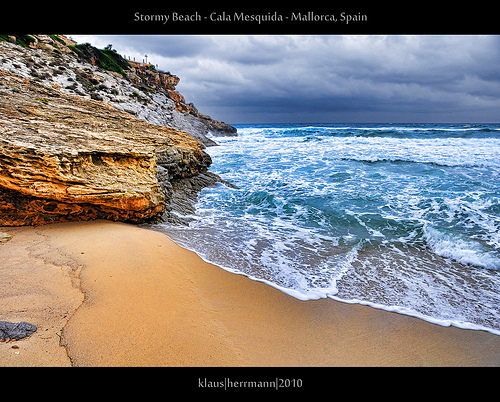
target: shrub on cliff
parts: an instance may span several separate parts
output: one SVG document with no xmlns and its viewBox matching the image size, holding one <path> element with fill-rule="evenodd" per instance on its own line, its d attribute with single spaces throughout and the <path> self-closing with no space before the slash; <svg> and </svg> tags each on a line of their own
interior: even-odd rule
<svg viewBox="0 0 500 402">
<path fill-rule="evenodd" d="M 124 70 L 131 68 L 130 63 L 109 46 L 104 49 L 100 49 L 96 48 L 89 43 L 85 43 L 83 44 L 78 44 L 73 46 L 69 46 L 79 57 L 89 62 L 94 63 L 105 70 L 112 71 L 119 73 L 125 78 L 126 74 Z"/>
<path fill-rule="evenodd" d="M 0 41 L 5 41 L 10 42 L 15 41 L 16 44 L 25 47 L 27 47 L 32 43 L 36 41 L 33 37 L 34 36 L 24 34 L 22 35 L 10 35 L 0 34 Z"/>
</svg>

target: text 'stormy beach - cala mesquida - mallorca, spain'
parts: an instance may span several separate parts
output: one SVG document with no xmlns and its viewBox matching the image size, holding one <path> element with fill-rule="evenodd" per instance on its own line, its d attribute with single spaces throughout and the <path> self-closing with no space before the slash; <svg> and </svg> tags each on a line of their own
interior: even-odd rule
<svg viewBox="0 0 500 402">
<path fill-rule="evenodd" d="M 323 367 L 364 366 L 500 366 L 500 85 L 498 73 L 499 41 L 498 36 L 182 36 L 24 35 L 0 35 L 0 366 Z"/>
</svg>

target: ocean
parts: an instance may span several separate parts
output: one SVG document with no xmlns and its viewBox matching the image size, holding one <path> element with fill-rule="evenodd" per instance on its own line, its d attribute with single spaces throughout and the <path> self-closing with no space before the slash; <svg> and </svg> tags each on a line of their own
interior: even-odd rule
<svg viewBox="0 0 500 402">
<path fill-rule="evenodd" d="M 180 245 L 194 251 L 204 259 L 230 271 L 264 282 L 301 300 L 329 297 L 347 303 L 358 303 L 413 316 L 439 324 L 488 331 L 500 335 L 500 125 L 480 124 L 266 124 L 262 125 L 237 125 L 238 137 L 214 137 L 219 146 L 207 149 L 213 160 L 211 171 L 238 187 L 219 186 L 202 190 L 189 226 L 156 225 L 155 229 L 163 231 Z"/>
</svg>

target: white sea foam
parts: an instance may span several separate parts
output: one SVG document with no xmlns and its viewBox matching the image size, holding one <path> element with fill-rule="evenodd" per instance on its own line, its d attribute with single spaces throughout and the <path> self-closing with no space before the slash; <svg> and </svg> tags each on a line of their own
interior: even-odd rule
<svg viewBox="0 0 500 402">
<path fill-rule="evenodd" d="M 444 257 L 449 258 L 464 264 L 471 264 L 477 266 L 496 270 L 500 269 L 500 259 L 498 254 L 493 251 L 488 250 L 477 241 L 470 240 L 443 230 L 439 230 L 432 227 L 432 225 L 426 223 L 423 227 L 427 242 L 433 251 L 437 254 Z"/>
</svg>

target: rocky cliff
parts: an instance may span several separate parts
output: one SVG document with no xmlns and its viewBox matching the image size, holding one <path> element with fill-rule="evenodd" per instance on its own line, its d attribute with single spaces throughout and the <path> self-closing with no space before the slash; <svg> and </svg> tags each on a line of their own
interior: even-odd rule
<svg viewBox="0 0 500 402">
<path fill-rule="evenodd" d="M 0 67 L 47 86 L 51 86 L 65 93 L 78 95 L 89 99 L 100 100 L 110 104 L 119 109 L 152 123 L 185 131 L 206 146 L 216 145 L 215 141 L 206 136 L 236 135 L 236 129 L 226 123 L 214 120 L 198 112 L 194 105 L 186 103 L 184 97 L 174 90 L 180 79 L 176 76 L 156 69 L 152 66 L 129 62 L 111 49 L 98 49 L 88 44 L 78 44 L 61 35 L 36 35 L 12 36 L 0 35 L 4 42 L 0 42 Z M 12 46 L 11 40 L 25 46 Z"/>
<path fill-rule="evenodd" d="M 127 79 L 147 93 L 153 91 L 160 92 L 175 103 L 175 110 L 185 116 L 189 116 L 192 123 L 185 122 L 181 123 L 178 118 L 176 123 L 170 123 L 178 126 L 181 129 L 186 126 L 189 133 L 189 125 L 195 124 L 195 120 L 202 128 L 194 131 L 202 132 L 205 136 L 208 132 L 216 136 L 235 136 L 237 132 L 236 128 L 222 122 L 213 119 L 209 116 L 201 114 L 192 103 L 186 103 L 184 96 L 174 90 L 180 80 L 177 76 L 157 70 L 151 65 L 145 65 L 131 62 L 131 68 L 125 71 Z M 211 140 L 205 139 L 198 134 L 200 142 L 209 145 L 215 145 Z M 163 103 L 160 100 L 159 104 Z"/>
<path fill-rule="evenodd" d="M 91 64 L 84 66 L 67 46 L 30 49 L 2 42 L 0 46 L 0 226 L 45 224 L 49 222 L 100 219 L 141 222 L 153 219 L 175 220 L 176 214 L 170 214 L 171 209 L 183 208 L 179 194 L 188 189 L 212 185 L 222 180 L 207 171 L 211 161 L 202 144 L 186 132 L 162 125 L 153 124 L 117 108 L 113 104 L 83 91 L 87 80 L 95 87 L 102 84 L 101 91 L 115 95 L 114 100 L 127 98 L 130 81 L 101 70 Z"/>
</svg>

